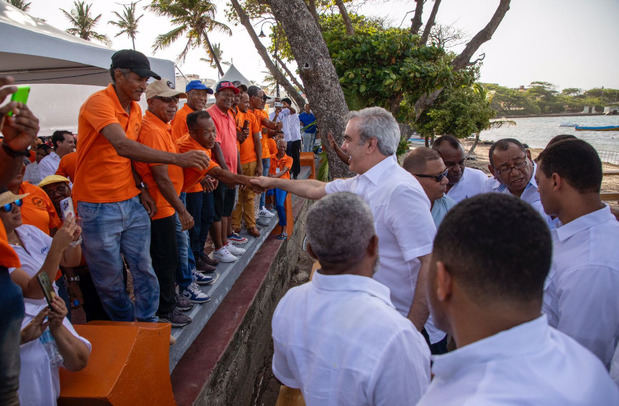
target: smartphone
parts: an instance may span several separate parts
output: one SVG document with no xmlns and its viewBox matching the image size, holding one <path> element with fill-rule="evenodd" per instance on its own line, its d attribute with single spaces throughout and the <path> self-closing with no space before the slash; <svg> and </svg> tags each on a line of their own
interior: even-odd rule
<svg viewBox="0 0 619 406">
<path fill-rule="evenodd" d="M 283 107 L 283 103 L 281 102 L 275 102 L 274 105 L 274 107 L 278 108 L 279 106 L 279 108 Z"/>
<path fill-rule="evenodd" d="M 51 304 L 56 294 L 52 286 L 51 282 L 47 273 L 43 272 L 39 272 L 37 275 L 37 279 L 40 286 L 44 294 L 46 300 L 51 309 Z"/>
<path fill-rule="evenodd" d="M 72 214 L 75 219 L 75 213 L 73 205 L 72 197 L 68 197 L 63 199 L 58 203 L 61 209 L 62 220 L 66 220 L 69 214 Z"/>
<path fill-rule="evenodd" d="M 30 86 L 19 86 L 16 92 L 12 94 L 11 99 L 11 101 L 19 102 L 23 104 L 27 103 L 30 91 Z M 13 112 L 11 110 L 8 114 L 8 116 L 13 116 Z"/>
<path fill-rule="evenodd" d="M 250 120 L 244 120 L 244 123 L 242 128 L 243 130 L 247 130 L 248 129 L 249 121 Z"/>
</svg>

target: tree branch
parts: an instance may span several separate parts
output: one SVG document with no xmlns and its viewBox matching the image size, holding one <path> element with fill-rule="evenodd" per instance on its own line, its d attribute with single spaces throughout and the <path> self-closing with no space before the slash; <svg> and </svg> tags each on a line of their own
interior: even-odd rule
<svg viewBox="0 0 619 406">
<path fill-rule="evenodd" d="M 417 4 L 416 3 L 415 13 L 411 21 L 412 21 L 411 32 L 413 35 L 418 34 L 419 31 L 422 25 L 422 21 L 423 7 L 425 0 L 415 0 Z"/>
<path fill-rule="evenodd" d="M 320 19 L 317 11 L 316 0 L 309 0 L 306 3 L 310 12 L 312 15 L 318 27 L 321 28 L 320 21 Z"/>
<path fill-rule="evenodd" d="M 420 45 L 425 45 L 427 42 L 430 35 L 431 30 L 434 25 L 436 16 L 437 13 L 441 2 L 441 0 L 435 0 L 432 10 L 425 27 L 421 38 Z"/>
<path fill-rule="evenodd" d="M 280 65 L 288 76 L 292 81 L 295 86 L 305 94 L 305 90 L 303 86 L 296 78 L 292 73 L 287 66 L 285 62 L 283 62 L 279 57 L 275 57 L 276 60 Z M 298 106 L 301 108 L 304 106 Z"/>
<path fill-rule="evenodd" d="M 354 35 L 354 29 L 349 15 L 343 2 L 343 0 L 335 0 L 335 2 L 339 10 L 346 28 L 346 31 L 348 35 Z"/>
</svg>

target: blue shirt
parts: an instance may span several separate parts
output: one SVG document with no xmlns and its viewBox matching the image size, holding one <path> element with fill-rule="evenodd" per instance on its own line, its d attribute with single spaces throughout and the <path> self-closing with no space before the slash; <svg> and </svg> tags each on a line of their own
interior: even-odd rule
<svg viewBox="0 0 619 406">
<path fill-rule="evenodd" d="M 309 126 L 307 125 L 314 123 L 311 126 L 303 130 L 304 132 L 308 133 L 312 133 L 312 134 L 316 132 L 316 127 L 315 123 L 316 119 L 314 115 L 311 113 L 302 112 L 304 113 L 299 114 L 299 119 L 302 123 L 304 127 Z"/>
<path fill-rule="evenodd" d="M 446 195 L 445 194 L 442 198 L 435 200 L 432 207 L 431 212 L 432 217 L 437 228 L 440 224 L 449 210 L 457 204 L 453 199 Z"/>
</svg>

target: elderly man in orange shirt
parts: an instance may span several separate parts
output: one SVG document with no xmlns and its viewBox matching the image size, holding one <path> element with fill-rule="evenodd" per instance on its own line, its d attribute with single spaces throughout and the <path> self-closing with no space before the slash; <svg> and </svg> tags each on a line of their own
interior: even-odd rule
<svg viewBox="0 0 619 406">
<path fill-rule="evenodd" d="M 83 252 L 104 308 L 112 320 L 125 321 L 155 321 L 159 300 L 159 285 L 151 263 L 150 250 L 150 216 L 155 215 L 156 207 L 137 174 L 132 167 L 132 161 L 167 164 L 185 167 L 191 166 L 204 167 L 208 165 L 208 158 L 203 152 L 192 151 L 182 154 L 157 150 L 146 146 L 136 141 L 142 124 L 142 112 L 138 102 L 145 89 L 149 77 L 161 78 L 150 70 L 149 60 L 141 53 L 131 50 L 120 50 L 113 55 L 110 71 L 113 81 L 108 87 L 91 95 L 81 107 L 78 119 L 77 163 L 73 193 L 82 222 L 83 234 Z M 124 286 L 122 254 L 127 261 L 133 277 L 135 302 L 131 301 Z"/>
</svg>

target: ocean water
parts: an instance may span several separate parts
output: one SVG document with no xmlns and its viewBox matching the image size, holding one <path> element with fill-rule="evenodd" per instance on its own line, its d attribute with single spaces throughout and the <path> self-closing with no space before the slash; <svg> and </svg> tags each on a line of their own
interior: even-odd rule
<svg viewBox="0 0 619 406">
<path fill-rule="evenodd" d="M 510 119 L 516 122 L 516 126 L 505 125 L 497 129 L 484 130 L 480 134 L 480 139 L 486 141 L 494 141 L 504 138 L 515 138 L 533 148 L 544 148 L 550 139 L 559 134 L 571 134 L 586 141 L 595 147 L 603 161 L 619 165 L 619 131 L 577 131 L 573 127 L 562 127 L 561 124 L 576 124 L 586 126 L 600 126 L 619 125 L 619 116 L 584 116 L 548 117 L 514 118 Z"/>
</svg>

